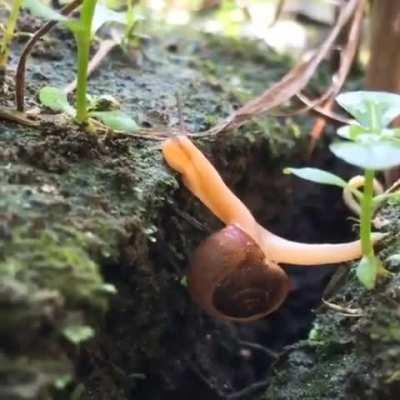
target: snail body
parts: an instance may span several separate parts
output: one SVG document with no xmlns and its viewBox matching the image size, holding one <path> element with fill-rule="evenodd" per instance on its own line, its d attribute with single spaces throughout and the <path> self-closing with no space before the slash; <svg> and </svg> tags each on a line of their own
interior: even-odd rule
<svg viewBox="0 0 400 400">
<path fill-rule="evenodd" d="M 182 174 L 182 179 L 185 185 L 213 214 L 227 225 L 224 229 L 212 235 L 200 244 L 193 254 L 188 275 L 189 289 L 194 300 L 198 304 L 209 314 L 220 319 L 241 322 L 254 321 L 276 310 L 286 298 L 289 291 L 290 282 L 288 277 L 278 264 L 278 262 L 299 265 L 316 265 L 336 263 L 352 260 L 361 257 L 361 241 L 338 244 L 309 244 L 290 241 L 280 237 L 258 224 L 249 210 L 241 201 L 226 185 L 214 167 L 197 147 L 186 136 L 178 135 L 164 141 L 162 149 L 164 157 L 170 167 Z M 383 235 L 375 234 L 374 241 L 378 240 Z"/>
</svg>

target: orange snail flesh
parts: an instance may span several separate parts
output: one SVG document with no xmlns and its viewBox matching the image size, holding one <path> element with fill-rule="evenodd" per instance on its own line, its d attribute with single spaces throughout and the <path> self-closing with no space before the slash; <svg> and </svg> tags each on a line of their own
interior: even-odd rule
<svg viewBox="0 0 400 400">
<path fill-rule="evenodd" d="M 236 225 L 229 225 L 223 229 L 213 234 L 201 243 L 192 256 L 190 269 L 188 275 L 188 284 L 193 300 L 212 316 L 220 319 L 241 322 L 253 321 L 261 318 L 277 309 L 286 298 L 290 285 L 288 276 L 277 264 L 266 262 L 265 255 L 255 241 L 246 233 Z"/>
</svg>

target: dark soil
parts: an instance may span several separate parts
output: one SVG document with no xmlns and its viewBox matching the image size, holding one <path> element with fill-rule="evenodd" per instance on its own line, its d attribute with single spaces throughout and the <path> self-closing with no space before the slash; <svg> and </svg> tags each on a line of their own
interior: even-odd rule
<svg viewBox="0 0 400 400">
<path fill-rule="evenodd" d="M 98 135 L 86 132 L 61 116 L 49 115 L 45 110 L 38 130 L 0 120 L 0 399 L 188 399 L 257 398 L 265 390 L 273 353 L 282 351 L 283 347 L 307 336 L 313 316 L 311 309 L 319 304 L 322 291 L 332 271 L 326 267 L 318 269 L 289 268 L 294 280 L 293 291 L 284 306 L 270 318 L 248 325 L 234 325 L 216 321 L 203 314 L 191 301 L 182 282 L 188 258 L 200 240 L 221 225 L 180 184 L 179 180 L 162 161 L 159 141 L 109 134 Z M 140 63 L 116 49 L 90 80 L 90 95 L 110 94 L 119 100 L 123 110 L 135 118 L 141 126 L 161 130 L 179 124 L 175 95 L 179 93 L 183 101 L 183 120 L 193 133 L 205 130 L 286 72 L 291 62 L 257 42 L 239 41 L 183 30 L 166 30 L 153 33 L 142 45 Z M 311 121 L 296 123 L 289 118 L 266 118 L 249 124 L 239 131 L 201 139 L 198 143 L 217 166 L 228 183 L 254 212 L 261 223 L 288 238 L 306 241 L 343 241 L 352 235 L 338 192 L 295 180 L 282 174 L 283 166 L 304 164 L 304 137 Z M 44 85 L 63 87 L 74 78 L 75 46 L 68 32 L 56 29 L 40 43 L 29 63 L 27 108 L 37 107 L 36 92 Z M 13 80 L 11 70 L 0 104 L 10 109 L 13 105 Z M 322 149 L 313 163 L 336 170 L 336 163 Z M 291 398 L 284 389 L 277 376 L 270 399 Z M 38 25 L 38 21 L 26 16 L 19 25 L 23 31 Z M 22 42 L 14 50 L 11 69 L 15 66 Z M 96 335 L 88 341 L 82 340 L 90 326 Z M 298 382 L 296 370 L 291 380 Z"/>
</svg>

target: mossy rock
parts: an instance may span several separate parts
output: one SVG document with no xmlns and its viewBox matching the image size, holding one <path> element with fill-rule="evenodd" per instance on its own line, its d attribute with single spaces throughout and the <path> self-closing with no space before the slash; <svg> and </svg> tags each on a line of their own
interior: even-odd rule
<svg viewBox="0 0 400 400">
<path fill-rule="evenodd" d="M 290 347 L 274 367 L 274 375 L 264 399 L 273 400 L 286 399 L 323 400 L 340 399 L 347 400 L 382 399 L 389 400 L 397 398 L 400 388 L 400 318 L 399 314 L 400 294 L 400 285 L 399 260 L 400 242 L 398 238 L 400 206 L 393 204 L 381 212 L 378 217 L 385 231 L 390 233 L 389 237 L 383 241 L 379 255 L 391 271 L 391 276 L 380 280 L 374 290 L 366 290 L 356 278 L 354 270 L 350 271 L 338 290 L 329 301 L 334 306 L 320 306 L 309 339 Z"/>
<path fill-rule="evenodd" d="M 207 220 L 207 213 L 188 195 L 177 191 L 180 183 L 162 161 L 159 142 L 132 137 L 88 133 L 60 115 L 45 115 L 38 130 L 0 120 L 0 397 L 14 400 L 60 398 L 127 399 L 154 363 L 173 356 L 162 343 L 174 327 L 174 321 L 193 307 L 180 280 L 189 254 L 202 235 L 200 231 L 188 236 L 188 226 L 175 213 L 195 210 Z M 241 104 L 242 94 L 256 95 L 276 77 L 264 68 L 267 60 L 281 76 L 287 69 L 290 63 L 256 42 L 247 41 L 246 48 L 232 58 L 232 42 L 189 31 L 174 31 L 169 29 L 152 35 L 150 42 L 143 45 L 144 60 L 140 68 L 134 68 L 131 61 L 119 49 L 103 64 L 90 81 L 90 93 L 94 95 L 112 94 L 121 102 L 123 110 L 133 116 L 141 125 L 157 129 L 178 124 L 175 95 L 179 92 L 183 99 L 183 117 L 188 127 L 195 132 L 206 129 Z M 294 149 L 299 128 L 288 118 L 266 118 L 237 133 L 232 133 L 229 140 L 217 142 L 212 138 L 202 142 L 207 150 L 212 140 L 214 158 L 224 161 L 229 153 L 236 155 L 232 168 L 237 179 L 246 174 L 246 161 L 254 148 L 261 146 L 264 153 L 274 152 L 272 157 L 288 156 Z M 37 91 L 45 85 L 62 87 L 73 79 L 74 49 L 72 38 L 65 30 L 57 28 L 44 41 L 59 49 L 56 58 L 38 50 L 29 62 L 26 107 L 37 107 Z M 2 107 L 13 108 L 13 79 L 8 75 L 5 89 L 0 101 Z M 230 69 L 233 83 L 240 72 L 240 85 L 223 85 Z M 199 51 L 209 55 L 208 67 L 198 64 Z M 194 332 L 190 317 L 183 321 L 183 330 Z M 22 45 L 17 43 L 12 56 L 12 66 L 16 61 Z M 31 26 L 32 18 L 26 16 L 19 27 Z M 215 73 L 206 70 L 212 62 L 216 63 Z M 179 40 L 178 54 L 170 45 Z M 229 69 L 234 61 L 245 65 Z M 163 370 L 168 379 L 169 367 L 165 365 Z M 226 61 L 219 58 L 226 48 Z M 224 64 L 227 68 L 219 75 Z"/>
</svg>

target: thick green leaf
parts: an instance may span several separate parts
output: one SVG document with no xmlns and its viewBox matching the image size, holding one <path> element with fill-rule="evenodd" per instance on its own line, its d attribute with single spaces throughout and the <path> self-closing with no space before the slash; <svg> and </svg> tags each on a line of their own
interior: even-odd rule
<svg viewBox="0 0 400 400">
<path fill-rule="evenodd" d="M 356 274 L 361 283 L 368 289 L 371 289 L 375 287 L 376 280 L 378 272 L 382 265 L 381 261 L 375 256 L 364 256 L 360 261 L 358 265 L 356 270 Z"/>
<path fill-rule="evenodd" d="M 69 19 L 62 15 L 50 7 L 46 5 L 39 0 L 24 0 L 23 7 L 28 9 L 34 15 L 40 18 L 46 19 L 47 20 L 66 21 Z"/>
<path fill-rule="evenodd" d="M 363 91 L 341 93 L 336 99 L 339 104 L 354 117 L 356 118 L 359 123 L 366 127 L 371 127 L 376 125 L 374 119 L 375 117 L 380 128 L 386 127 L 396 116 L 400 115 L 400 95 L 385 92 Z"/>
<path fill-rule="evenodd" d="M 351 164 L 364 169 L 381 170 L 392 168 L 400 164 L 400 141 L 387 140 L 385 141 L 370 141 L 365 143 L 344 141 L 334 143 L 330 145 L 330 150 L 338 157 Z"/>
<path fill-rule="evenodd" d="M 75 111 L 73 107 L 69 103 L 66 95 L 61 89 L 54 87 L 45 87 L 40 90 L 39 95 L 39 99 L 41 103 L 52 110 L 56 112 L 64 112 L 70 115 L 74 115 Z"/>
<path fill-rule="evenodd" d="M 342 137 L 346 139 L 348 139 L 354 141 L 360 136 L 358 135 L 366 134 L 370 133 L 370 130 L 369 130 L 364 127 L 360 125 L 352 124 L 353 125 L 349 125 L 343 126 L 337 130 L 337 134 Z"/>
<path fill-rule="evenodd" d="M 136 132 L 139 128 L 135 121 L 126 114 L 118 110 L 112 111 L 105 111 L 91 112 L 90 116 L 100 120 L 106 125 L 112 129 L 127 132 Z"/>
<path fill-rule="evenodd" d="M 314 182 L 322 184 L 332 185 L 342 187 L 344 187 L 348 184 L 343 179 L 329 172 L 322 170 L 314 168 L 310 168 L 285 168 L 284 171 L 285 174 L 293 174 L 303 179 Z"/>
</svg>

